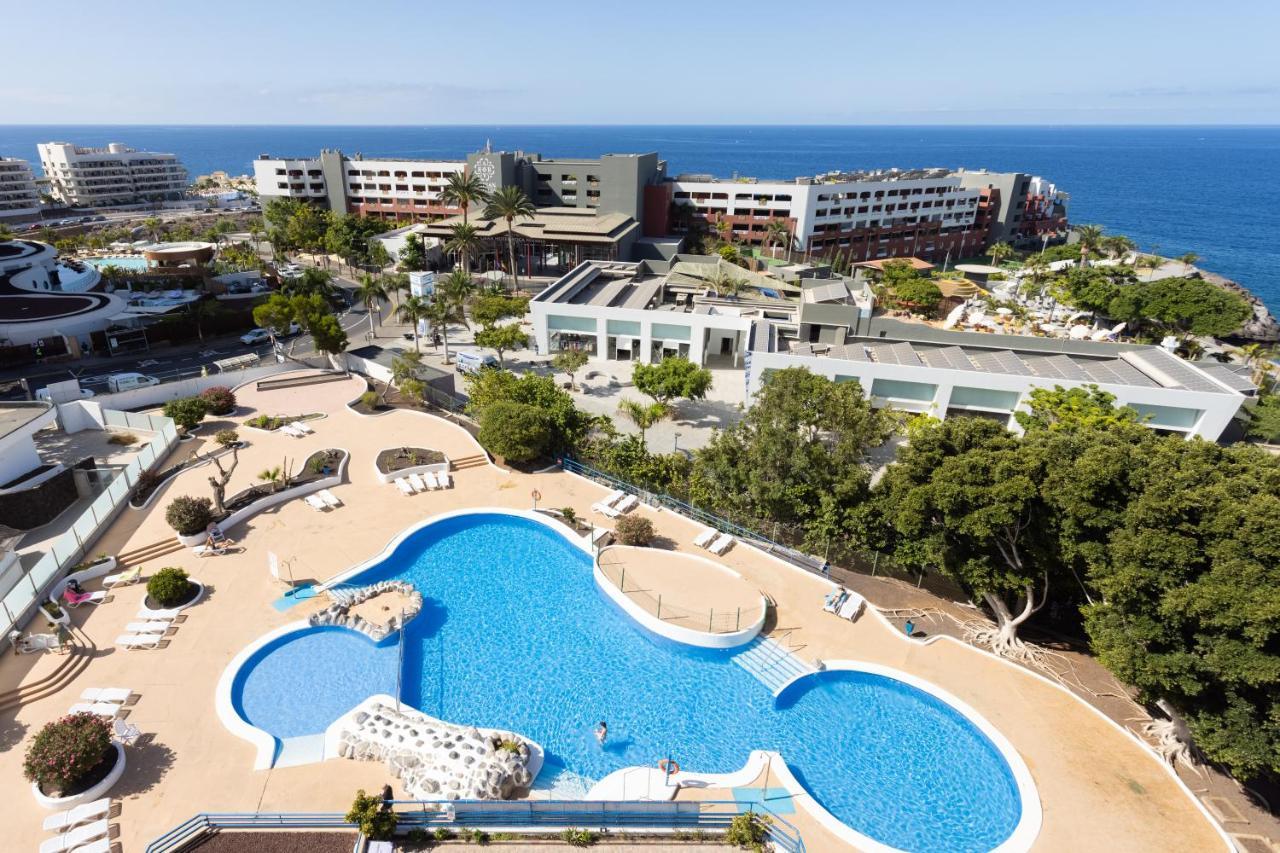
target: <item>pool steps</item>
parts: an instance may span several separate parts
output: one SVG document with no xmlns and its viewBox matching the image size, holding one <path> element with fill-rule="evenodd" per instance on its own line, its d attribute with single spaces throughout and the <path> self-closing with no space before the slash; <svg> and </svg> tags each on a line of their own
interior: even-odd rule
<svg viewBox="0 0 1280 853">
<path fill-rule="evenodd" d="M 767 637 L 760 637 L 743 647 L 743 650 L 732 657 L 733 662 L 746 671 L 767 687 L 775 697 L 786 685 L 800 677 L 817 671 L 814 667 L 793 654 L 791 650 L 779 643 Z"/>
</svg>

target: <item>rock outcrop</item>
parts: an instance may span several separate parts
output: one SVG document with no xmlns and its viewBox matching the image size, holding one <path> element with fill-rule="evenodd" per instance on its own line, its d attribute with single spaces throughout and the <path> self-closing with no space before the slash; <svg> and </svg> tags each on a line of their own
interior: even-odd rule
<svg viewBox="0 0 1280 853">
<path fill-rule="evenodd" d="M 400 779 L 408 795 L 421 799 L 505 799 L 532 782 L 531 759 L 538 748 L 517 735 L 486 733 L 474 728 L 445 723 L 415 710 L 376 703 L 342 721 L 337 755 L 344 758 L 385 762 L 392 775 Z"/>
<path fill-rule="evenodd" d="M 376 642 L 380 642 L 407 623 L 421 611 L 423 604 L 423 597 L 412 584 L 405 581 L 383 581 L 372 585 L 356 588 L 340 588 L 326 590 L 334 604 L 308 618 L 311 626 L 341 626 L 364 633 Z M 396 613 L 384 624 L 373 623 L 349 611 L 355 606 L 378 595 L 397 591 L 410 599 L 402 613 Z"/>
</svg>

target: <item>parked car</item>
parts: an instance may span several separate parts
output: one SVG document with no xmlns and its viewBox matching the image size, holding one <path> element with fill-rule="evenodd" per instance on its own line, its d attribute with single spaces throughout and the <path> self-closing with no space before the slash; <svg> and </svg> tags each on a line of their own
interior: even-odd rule
<svg viewBox="0 0 1280 853">
<path fill-rule="evenodd" d="M 161 381 L 156 377 L 134 372 L 127 372 L 107 376 L 107 386 L 109 391 L 113 393 L 158 385 Z"/>
<path fill-rule="evenodd" d="M 35 393 L 35 398 L 38 400 L 51 401 L 51 394 L 48 387 L 38 389 Z M 79 399 L 86 399 L 91 398 L 95 395 L 92 390 L 85 388 L 79 388 Z"/>
<path fill-rule="evenodd" d="M 456 354 L 456 367 L 458 372 L 466 374 L 474 373 L 486 367 L 497 367 L 499 363 L 494 355 L 468 352 L 463 351 Z"/>
<path fill-rule="evenodd" d="M 244 344 L 250 346 L 268 343 L 271 339 L 271 332 L 264 328 L 254 328 L 240 337 L 240 341 Z M 287 330 L 276 330 L 276 338 L 287 338 L 299 334 L 301 330 L 300 326 L 296 323 L 291 323 Z"/>
</svg>

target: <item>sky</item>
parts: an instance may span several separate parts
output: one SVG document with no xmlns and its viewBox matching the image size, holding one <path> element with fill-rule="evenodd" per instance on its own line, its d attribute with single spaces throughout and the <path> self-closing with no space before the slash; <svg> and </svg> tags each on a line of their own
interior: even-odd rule
<svg viewBox="0 0 1280 853">
<path fill-rule="evenodd" d="M 1147 124 L 1280 124 L 1280 4 L 1273 0 L 1118 0 L 1063 3 L 846 0 L 776 2 L 685 0 L 442 3 L 437 0 L 223 0 L 215 4 L 154 0 L 132 0 L 124 6 L 92 0 L 68 0 L 55 6 L 29 1 L 5 3 L 5 50 L 0 59 L 0 124 Z"/>
</svg>

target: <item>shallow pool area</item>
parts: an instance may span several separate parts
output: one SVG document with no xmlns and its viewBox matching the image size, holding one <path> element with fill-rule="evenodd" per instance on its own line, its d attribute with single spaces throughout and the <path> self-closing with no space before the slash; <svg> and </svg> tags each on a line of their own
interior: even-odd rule
<svg viewBox="0 0 1280 853">
<path fill-rule="evenodd" d="M 144 257 L 128 256 L 93 258 L 83 258 L 78 260 L 83 263 L 101 270 L 107 267 L 113 267 L 132 272 L 145 272 L 148 266 L 148 261 Z"/>
<path fill-rule="evenodd" d="M 852 830 L 893 848 L 924 851 L 993 849 L 1011 837 L 1024 813 L 1019 783 L 1005 755 L 972 719 L 940 697 L 885 673 L 855 669 L 832 669 L 801 678 L 777 696 L 734 661 L 735 650 L 699 649 L 656 637 L 619 610 L 593 581 L 591 556 L 546 523 L 514 513 L 455 513 L 414 530 L 345 582 L 360 585 L 387 579 L 407 579 L 424 595 L 424 608 L 405 633 L 402 700 L 425 713 L 455 723 L 520 732 L 545 747 L 549 766 L 595 781 L 620 768 L 675 758 L 686 772 L 727 773 L 741 769 L 752 749 L 774 750 L 817 802 Z M 280 740 L 316 734 L 372 693 L 395 694 L 398 649 L 394 639 L 377 645 L 363 635 L 342 628 L 301 628 L 274 637 L 247 656 L 231 683 L 231 705 L 242 720 Z M 592 729 L 603 719 L 610 735 L 601 746 Z"/>
</svg>

